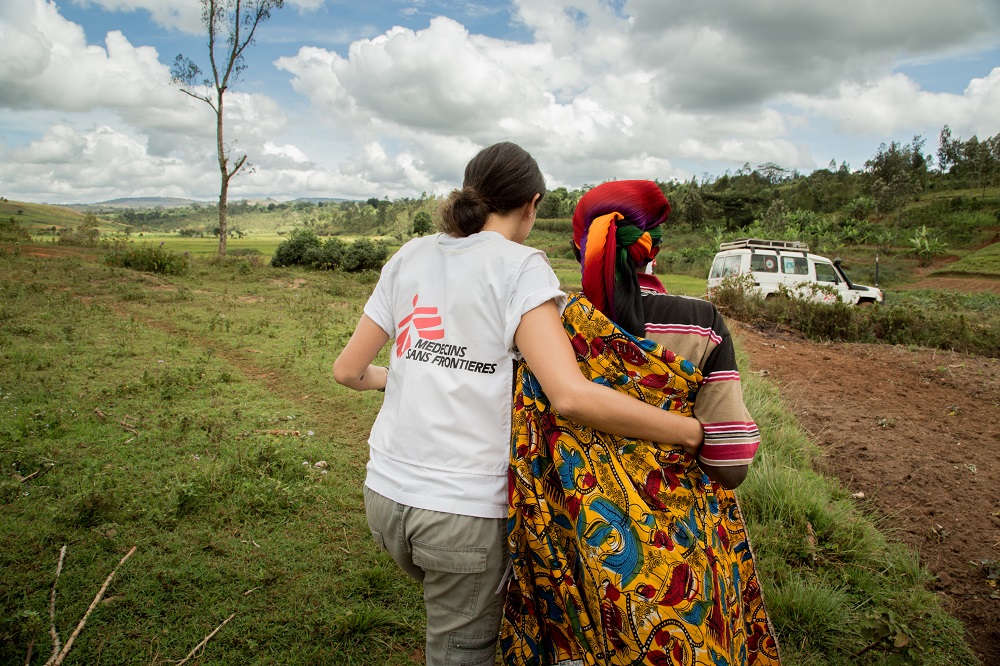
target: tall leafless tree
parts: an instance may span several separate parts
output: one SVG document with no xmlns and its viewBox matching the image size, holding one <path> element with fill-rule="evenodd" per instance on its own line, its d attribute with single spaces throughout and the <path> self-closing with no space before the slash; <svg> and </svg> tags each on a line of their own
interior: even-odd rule
<svg viewBox="0 0 1000 666">
<path fill-rule="evenodd" d="M 176 58 L 171 69 L 172 79 L 182 92 L 209 105 L 215 113 L 218 163 L 221 177 L 221 183 L 218 208 L 219 220 L 219 257 L 226 257 L 228 187 L 231 180 L 247 163 L 247 154 L 232 157 L 224 141 L 224 95 L 246 67 L 244 52 L 254 41 L 255 32 L 260 24 L 270 18 L 272 11 L 283 7 L 284 0 L 202 0 L 202 20 L 208 35 L 208 53 L 211 66 L 211 78 L 202 78 L 202 70 L 193 60 L 180 54 Z"/>
</svg>

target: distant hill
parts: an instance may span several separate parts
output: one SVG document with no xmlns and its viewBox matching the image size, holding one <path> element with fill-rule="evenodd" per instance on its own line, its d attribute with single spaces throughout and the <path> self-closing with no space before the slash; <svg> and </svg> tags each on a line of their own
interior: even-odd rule
<svg viewBox="0 0 1000 666">
<path fill-rule="evenodd" d="M 69 208 L 65 206 L 11 201 L 4 198 L 0 202 L 0 219 L 13 218 L 29 229 L 49 228 L 54 227 L 61 228 L 79 225 L 83 221 L 84 213 Z"/>
<path fill-rule="evenodd" d="M 303 202 L 316 204 L 321 203 L 339 203 L 347 201 L 351 201 L 350 199 L 338 198 L 312 197 L 300 197 L 293 200 L 292 203 Z"/>
<path fill-rule="evenodd" d="M 121 198 L 89 204 L 71 204 L 66 207 L 86 211 L 97 209 L 120 208 L 134 208 L 138 209 L 149 208 L 177 208 L 190 206 L 194 204 L 203 205 L 211 205 L 206 202 L 174 197 L 132 197 L 128 198 Z"/>
</svg>

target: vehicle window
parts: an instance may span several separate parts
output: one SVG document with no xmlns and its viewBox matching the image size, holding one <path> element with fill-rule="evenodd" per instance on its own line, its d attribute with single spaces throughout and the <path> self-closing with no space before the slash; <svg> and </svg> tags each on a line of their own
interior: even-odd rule
<svg viewBox="0 0 1000 666">
<path fill-rule="evenodd" d="M 740 254 L 735 256 L 731 256 L 726 258 L 723 271 L 725 276 L 739 275 L 740 271 L 741 258 Z"/>
<path fill-rule="evenodd" d="M 777 256 L 768 254 L 763 254 L 753 253 L 751 256 L 751 270 L 761 272 L 778 273 L 778 265 Z"/>
<path fill-rule="evenodd" d="M 719 278 L 723 277 L 723 268 L 725 261 L 724 257 L 719 257 L 714 260 L 710 273 L 709 278 Z"/>
<path fill-rule="evenodd" d="M 815 266 L 817 281 L 822 282 L 838 283 L 839 281 L 832 265 L 823 263 L 816 263 Z"/>
<path fill-rule="evenodd" d="M 805 257 L 797 256 L 782 256 L 782 272 L 786 274 L 804 275 L 808 275 L 808 263 Z"/>
</svg>

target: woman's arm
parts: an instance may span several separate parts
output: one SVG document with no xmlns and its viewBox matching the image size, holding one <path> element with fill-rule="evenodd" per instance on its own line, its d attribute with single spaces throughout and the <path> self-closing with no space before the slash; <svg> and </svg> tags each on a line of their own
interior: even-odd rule
<svg viewBox="0 0 1000 666">
<path fill-rule="evenodd" d="M 748 469 L 748 465 L 726 466 L 720 466 L 710 465 L 699 460 L 699 466 L 711 479 L 726 488 L 731 490 L 737 488 L 745 479 Z"/>
<path fill-rule="evenodd" d="M 622 436 L 648 440 L 665 445 L 680 445 L 689 453 L 696 454 L 703 440 L 702 426 L 697 420 L 664 410 L 590 381 L 580 372 L 573 349 L 565 333 L 555 301 L 548 301 L 523 315 L 514 337 L 515 343 L 556 410 L 564 417 L 602 431 Z"/>
<path fill-rule="evenodd" d="M 388 368 L 370 364 L 389 339 L 389 335 L 367 315 L 362 316 L 351 338 L 334 363 L 333 372 L 335 381 L 354 390 L 385 390 L 388 375 Z"/>
</svg>

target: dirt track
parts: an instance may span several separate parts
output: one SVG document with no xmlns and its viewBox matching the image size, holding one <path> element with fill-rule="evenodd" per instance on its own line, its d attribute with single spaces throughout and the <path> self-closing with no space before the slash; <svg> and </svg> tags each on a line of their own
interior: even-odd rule
<svg viewBox="0 0 1000 666">
<path fill-rule="evenodd" d="M 751 366 L 742 372 L 766 372 L 811 438 L 823 450 L 822 470 L 865 497 L 898 530 L 897 537 L 916 548 L 926 566 L 938 578 L 934 586 L 947 608 L 967 626 L 969 643 L 987 665 L 1000 664 L 1000 595 L 981 562 L 1000 559 L 1000 360 L 932 350 L 910 350 L 898 346 L 809 342 L 794 334 L 761 332 L 731 322 L 735 337 L 751 357 Z"/>
</svg>

